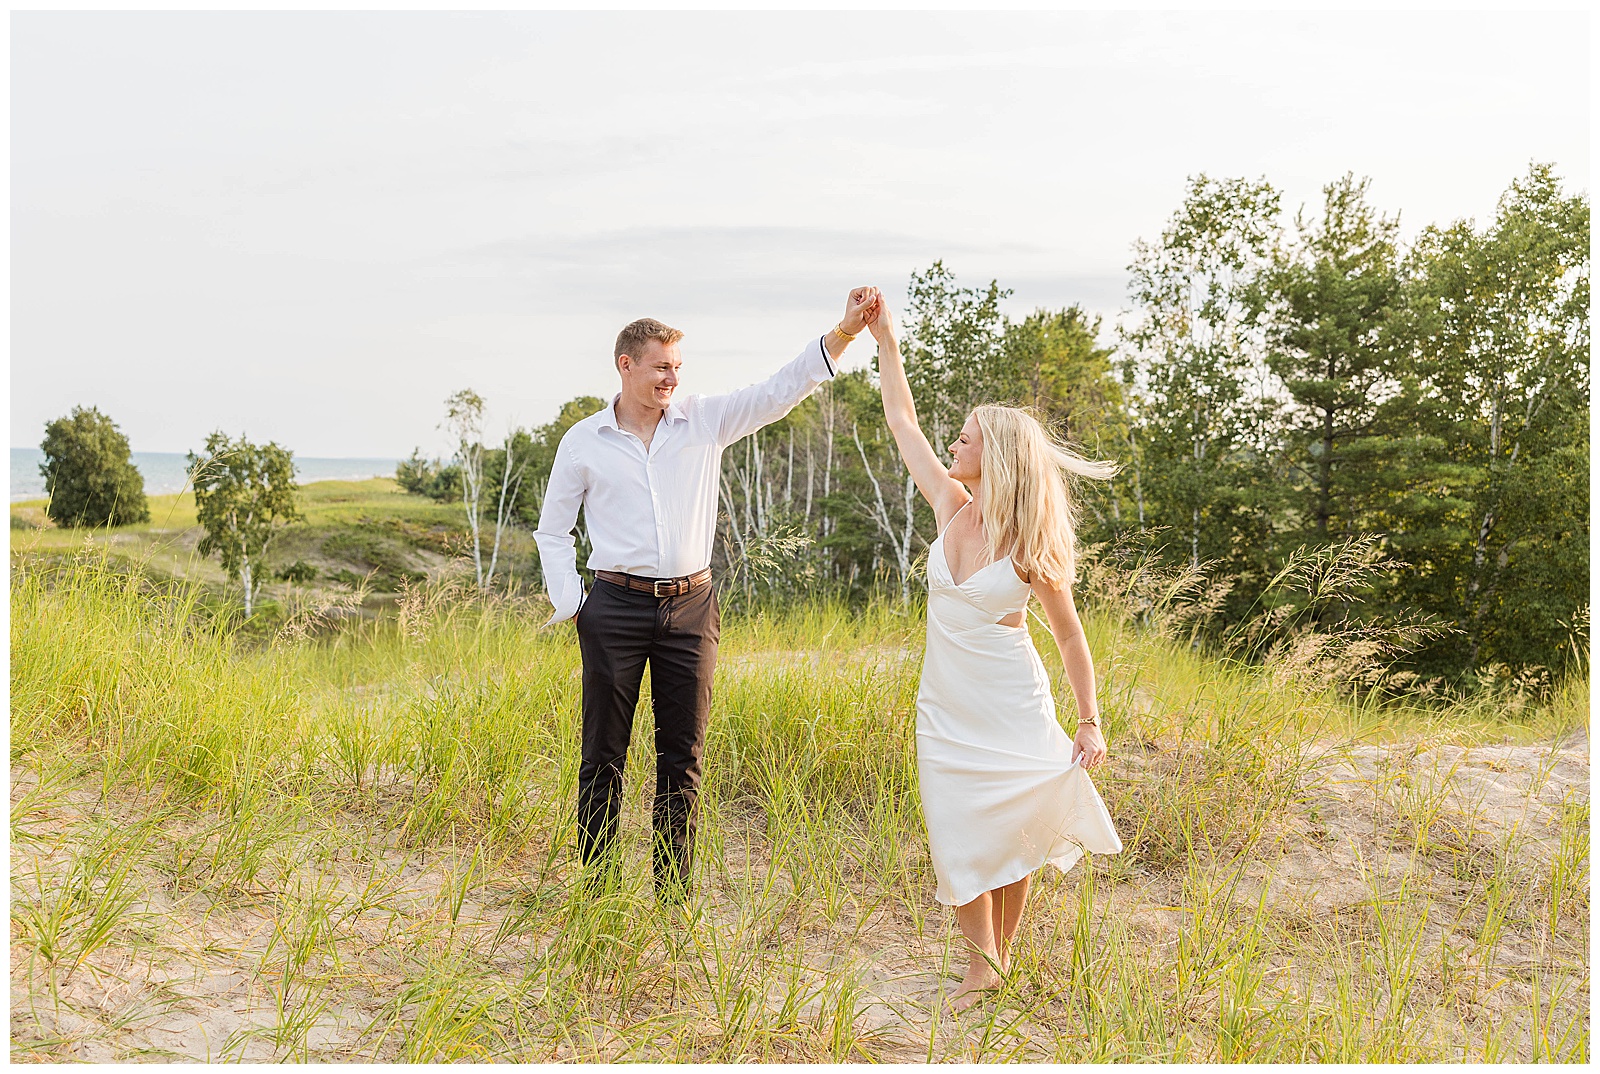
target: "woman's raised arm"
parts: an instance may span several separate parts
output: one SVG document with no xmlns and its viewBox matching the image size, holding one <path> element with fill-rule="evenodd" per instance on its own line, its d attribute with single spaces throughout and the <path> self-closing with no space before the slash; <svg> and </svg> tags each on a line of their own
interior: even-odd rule
<svg viewBox="0 0 1600 1074">
<path fill-rule="evenodd" d="M 920 492 L 934 510 L 940 525 L 970 498 L 963 486 L 949 477 L 935 450 L 920 429 L 913 399 L 894 330 L 892 315 L 880 295 L 868 325 L 878 345 L 881 395 L 887 421 L 900 453 Z"/>
</svg>

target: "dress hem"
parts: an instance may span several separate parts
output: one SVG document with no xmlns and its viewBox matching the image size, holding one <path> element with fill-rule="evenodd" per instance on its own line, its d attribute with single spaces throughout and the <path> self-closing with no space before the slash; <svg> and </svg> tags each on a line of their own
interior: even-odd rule
<svg viewBox="0 0 1600 1074">
<path fill-rule="evenodd" d="M 996 889 L 1008 886 L 1030 876 L 1047 865 L 1053 865 L 1062 875 L 1067 875 L 1071 869 L 1091 853 L 1087 848 L 1074 841 L 1068 840 L 1079 852 L 1076 858 L 1064 869 L 1055 862 L 1060 855 L 1046 859 L 1010 879 L 997 883 L 980 891 L 963 901 L 946 901 L 935 894 L 935 901 L 942 905 L 958 907 L 967 905 L 983 894 Z"/>
</svg>

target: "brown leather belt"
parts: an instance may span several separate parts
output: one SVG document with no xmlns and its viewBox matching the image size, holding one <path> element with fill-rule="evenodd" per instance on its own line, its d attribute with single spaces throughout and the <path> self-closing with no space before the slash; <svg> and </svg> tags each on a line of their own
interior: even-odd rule
<svg viewBox="0 0 1600 1074">
<path fill-rule="evenodd" d="M 690 592 L 711 580 L 712 573 L 709 567 L 694 574 L 675 578 L 653 579 L 640 577 L 618 572 L 595 570 L 595 578 L 633 590 L 650 593 L 657 598 L 680 596 Z"/>
</svg>

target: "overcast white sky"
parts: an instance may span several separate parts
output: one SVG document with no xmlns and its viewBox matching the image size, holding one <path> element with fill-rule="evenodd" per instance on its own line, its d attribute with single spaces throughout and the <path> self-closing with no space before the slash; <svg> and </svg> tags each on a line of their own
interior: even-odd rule
<svg viewBox="0 0 1600 1074">
<path fill-rule="evenodd" d="M 876 282 L 898 302 L 910 273 L 941 257 L 962 283 L 1012 286 L 1011 312 L 1077 303 L 1111 318 L 1122 305 L 1131 242 L 1158 234 L 1191 174 L 1267 176 L 1295 207 L 1347 170 L 1372 176 L 1375 201 L 1401 214 L 1407 235 L 1425 223 L 1490 216 L 1499 193 L 1534 160 L 1555 162 L 1569 189 L 1589 190 L 1589 23 L 1585 13 L 1021 13 L 551 13 L 14 13 L 11 18 L 11 445 L 37 446 L 46 420 L 95 404 L 119 422 L 137 451 L 188 451 L 213 428 L 278 441 L 303 456 L 395 456 L 442 449 L 442 399 L 466 385 L 487 397 L 495 424 L 546 422 L 569 397 L 615 391 L 610 346 L 623 322 L 650 315 L 685 329 L 685 390 L 722 391 L 765 375 L 836 321 L 849 286 Z"/>
</svg>

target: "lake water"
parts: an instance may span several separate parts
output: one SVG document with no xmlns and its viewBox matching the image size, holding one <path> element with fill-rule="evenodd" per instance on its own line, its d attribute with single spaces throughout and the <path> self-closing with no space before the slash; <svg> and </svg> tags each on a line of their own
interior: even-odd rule
<svg viewBox="0 0 1600 1074">
<path fill-rule="evenodd" d="M 305 458 L 297 456 L 293 460 L 297 479 L 301 484 L 324 480 L 361 480 L 379 476 L 392 477 L 400 460 L 379 458 Z M 177 453 L 132 452 L 131 461 L 143 476 L 146 495 L 177 493 L 184 489 L 187 479 L 187 456 Z M 44 478 L 38 469 L 45 457 L 38 448 L 11 448 L 10 482 L 10 502 L 45 498 Z"/>
</svg>

